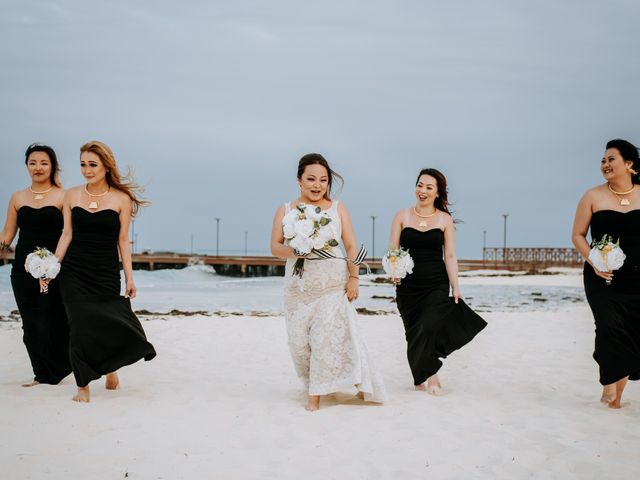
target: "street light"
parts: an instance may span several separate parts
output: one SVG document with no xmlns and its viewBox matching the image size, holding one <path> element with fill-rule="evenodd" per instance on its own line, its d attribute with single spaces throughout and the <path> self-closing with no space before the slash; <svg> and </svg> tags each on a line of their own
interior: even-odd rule
<svg viewBox="0 0 640 480">
<path fill-rule="evenodd" d="M 216 222 L 216 256 L 219 256 L 219 230 L 220 218 L 215 218 Z"/>
<path fill-rule="evenodd" d="M 484 258 L 484 253 L 486 249 L 486 238 L 487 230 L 483 230 L 483 256 Z"/>
<path fill-rule="evenodd" d="M 508 213 L 507 213 L 502 214 L 502 215 L 504 219 L 503 242 L 503 260 L 506 261 L 506 257 L 507 239 L 507 219 L 509 215 Z"/>
<path fill-rule="evenodd" d="M 372 225 L 372 251 L 371 256 L 372 260 L 375 259 L 375 221 L 377 217 L 375 215 L 371 215 Z"/>
</svg>

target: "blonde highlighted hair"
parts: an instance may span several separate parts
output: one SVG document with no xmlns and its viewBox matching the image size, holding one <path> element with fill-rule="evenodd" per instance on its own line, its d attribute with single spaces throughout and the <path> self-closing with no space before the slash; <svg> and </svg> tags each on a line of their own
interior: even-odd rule
<svg viewBox="0 0 640 480">
<path fill-rule="evenodd" d="M 99 158 L 106 170 L 106 180 L 109 186 L 125 193 L 130 197 L 132 205 L 132 216 L 136 216 L 139 212 L 140 208 L 149 205 L 149 202 L 137 196 L 142 193 L 143 189 L 133 181 L 131 170 L 130 168 L 123 177 L 118 168 L 115 157 L 111 149 L 105 144 L 99 141 L 94 140 L 83 145 L 80 149 L 80 153 L 89 152 L 96 154 Z"/>
</svg>

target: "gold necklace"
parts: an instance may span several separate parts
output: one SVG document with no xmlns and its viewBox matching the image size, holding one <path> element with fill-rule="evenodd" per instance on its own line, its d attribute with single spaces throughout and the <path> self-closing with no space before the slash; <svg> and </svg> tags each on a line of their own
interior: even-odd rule
<svg viewBox="0 0 640 480">
<path fill-rule="evenodd" d="M 415 206 L 414 205 L 413 210 L 416 216 L 417 216 L 424 219 L 433 217 L 437 213 L 437 209 L 435 207 L 433 213 L 428 215 L 421 215 L 417 210 Z M 427 222 L 423 220 L 419 222 L 419 226 L 423 228 L 427 228 L 428 226 Z"/>
<path fill-rule="evenodd" d="M 91 197 L 101 197 L 109 193 L 110 189 L 109 186 L 105 192 L 98 194 L 92 194 L 88 191 L 87 184 L 85 184 L 84 189 L 87 194 Z M 88 206 L 88 208 L 94 210 L 98 209 L 98 202 L 96 201 L 91 201 Z"/>
<path fill-rule="evenodd" d="M 36 200 L 40 200 L 44 199 L 44 196 L 52 190 L 53 186 L 50 186 L 47 190 L 41 191 L 36 191 L 29 187 L 29 189 L 34 195 L 34 199 Z"/>
<path fill-rule="evenodd" d="M 635 188 L 635 185 L 632 185 L 632 188 L 625 192 L 619 192 L 613 189 L 609 183 L 607 183 L 608 188 L 614 195 L 619 201 L 620 206 L 627 206 L 631 205 L 629 199 L 625 198 L 620 198 L 621 195 L 627 195 L 633 192 Z"/>
</svg>

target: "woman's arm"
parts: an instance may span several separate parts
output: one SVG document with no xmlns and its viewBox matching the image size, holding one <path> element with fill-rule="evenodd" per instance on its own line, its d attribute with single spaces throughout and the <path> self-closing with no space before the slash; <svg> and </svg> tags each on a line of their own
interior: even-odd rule
<svg viewBox="0 0 640 480">
<path fill-rule="evenodd" d="M 55 253 L 56 256 L 61 263 L 71 242 L 73 233 L 72 230 L 71 205 L 72 201 L 73 190 L 67 190 L 64 195 L 63 202 L 63 221 L 64 221 L 62 234 L 58 242 Z"/>
<path fill-rule="evenodd" d="M 400 237 L 403 226 L 403 222 L 405 215 L 404 210 L 400 210 L 394 217 L 391 225 L 389 245 L 390 248 L 398 248 L 400 244 Z"/>
<path fill-rule="evenodd" d="M 136 297 L 137 291 L 133 278 L 131 247 L 129 239 L 129 226 L 131 221 L 132 213 L 131 199 L 126 195 L 124 195 L 123 203 L 120 207 L 119 219 L 120 221 L 120 229 L 118 241 L 118 247 L 121 261 L 125 277 L 125 290 L 124 297 L 132 299 Z"/>
<path fill-rule="evenodd" d="M 349 214 L 346 208 L 341 202 L 338 206 L 338 212 L 340 216 L 342 227 L 342 240 L 346 254 L 348 259 L 347 264 L 348 265 L 349 277 L 346 288 L 346 294 L 349 301 L 358 298 L 359 290 L 359 266 L 353 264 L 352 260 L 356 258 L 358 251 L 357 241 Z"/>
<path fill-rule="evenodd" d="M 451 216 L 446 214 L 446 222 L 444 232 L 444 260 L 449 281 L 452 288 L 452 293 L 455 303 L 458 303 L 458 301 L 461 296 L 458 281 L 458 263 L 455 248 L 455 227 Z"/>
<path fill-rule="evenodd" d="M 6 218 L 4 226 L 0 235 L 0 251 L 2 251 L 10 245 L 15 237 L 18 229 L 17 226 L 17 215 L 16 202 L 17 192 L 11 196 L 8 206 Z"/>
<path fill-rule="evenodd" d="M 613 272 L 601 272 L 592 265 L 588 257 L 590 250 L 590 246 L 586 239 L 587 232 L 588 232 L 593 212 L 593 193 L 587 192 L 581 199 L 577 207 L 572 230 L 572 242 L 576 248 L 583 257 L 587 263 L 591 265 L 597 275 L 609 281 L 613 278 Z"/>
<path fill-rule="evenodd" d="M 295 258 L 300 258 L 295 255 L 294 249 L 288 246 L 284 245 L 285 238 L 284 237 L 282 225 L 282 220 L 285 214 L 285 210 L 284 206 L 280 206 L 276 212 L 273 223 L 271 237 L 271 252 L 273 256 L 284 259 Z"/>
</svg>

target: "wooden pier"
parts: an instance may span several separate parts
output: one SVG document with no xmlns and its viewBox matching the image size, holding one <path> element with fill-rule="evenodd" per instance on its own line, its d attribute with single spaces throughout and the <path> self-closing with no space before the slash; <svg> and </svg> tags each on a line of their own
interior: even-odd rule
<svg viewBox="0 0 640 480">
<path fill-rule="evenodd" d="M 271 256 L 232 256 L 194 255 L 171 253 L 145 253 L 132 255 L 132 261 L 134 269 L 154 270 L 161 269 L 181 268 L 192 265 L 208 265 L 213 266 L 217 273 L 224 275 L 239 276 L 257 276 L 280 275 L 284 273 L 285 261 Z M 534 272 L 551 267 L 582 267 L 583 260 L 577 250 L 569 248 L 484 248 L 482 260 L 473 260 L 463 259 L 459 260 L 459 270 L 464 271 L 484 269 L 493 270 L 530 271 Z M 381 258 L 370 258 L 365 261 L 374 272 L 382 272 Z M 13 260 L 13 253 L 5 251 L 0 262 L 6 264 Z"/>
</svg>

